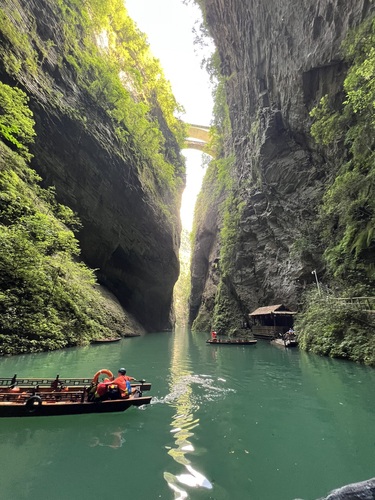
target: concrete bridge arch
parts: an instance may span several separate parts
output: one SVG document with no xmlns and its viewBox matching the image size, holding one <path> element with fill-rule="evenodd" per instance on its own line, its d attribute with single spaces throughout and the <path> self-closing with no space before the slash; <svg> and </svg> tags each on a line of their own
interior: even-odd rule
<svg viewBox="0 0 375 500">
<path fill-rule="evenodd" d="M 195 149 L 200 151 L 204 151 L 204 152 L 213 156 L 213 154 L 205 149 L 206 145 L 209 141 L 209 131 L 210 127 L 204 125 L 188 124 L 188 137 L 185 143 L 186 149 Z"/>
</svg>

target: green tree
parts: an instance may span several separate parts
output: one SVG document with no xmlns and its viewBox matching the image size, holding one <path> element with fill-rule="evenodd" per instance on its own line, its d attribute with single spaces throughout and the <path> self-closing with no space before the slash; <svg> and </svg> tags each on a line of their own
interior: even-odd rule
<svg viewBox="0 0 375 500">
<path fill-rule="evenodd" d="M 33 119 L 33 115 L 28 106 L 28 98 L 24 92 L 18 88 L 9 86 L 0 82 L 0 135 L 10 146 L 15 148 L 23 157 L 27 158 L 31 157 L 28 151 L 28 144 L 32 143 L 35 135 L 34 128 L 35 123 Z"/>
</svg>

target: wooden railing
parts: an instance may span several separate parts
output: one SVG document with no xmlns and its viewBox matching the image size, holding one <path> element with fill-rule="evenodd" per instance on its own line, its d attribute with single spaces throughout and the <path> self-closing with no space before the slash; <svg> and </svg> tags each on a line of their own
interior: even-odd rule
<svg viewBox="0 0 375 500">
<path fill-rule="evenodd" d="M 51 388 L 51 390 L 58 390 L 64 387 L 74 391 L 75 388 L 89 387 L 92 382 L 92 378 L 61 378 L 58 376 L 55 378 L 18 378 L 16 374 L 11 378 L 0 378 L 0 392 L 14 387 L 25 388 L 42 389 Z M 140 386 L 142 391 L 149 391 L 151 388 L 151 383 L 147 382 L 144 380 L 135 380 L 130 382 L 132 386 Z"/>
<path fill-rule="evenodd" d="M 371 313 L 375 314 L 375 297 L 355 297 L 339 298 L 330 296 L 326 296 L 323 300 L 332 302 L 332 306 L 337 306 L 341 308 L 350 306 L 365 312 Z"/>
<path fill-rule="evenodd" d="M 0 378 L 0 387 L 10 387 L 14 386 L 25 387 L 54 387 L 54 385 L 62 385 L 66 387 L 71 386 L 87 386 L 91 384 L 93 378 L 62 378 L 58 377 L 54 378 L 19 378 L 15 375 L 11 378 Z"/>
</svg>

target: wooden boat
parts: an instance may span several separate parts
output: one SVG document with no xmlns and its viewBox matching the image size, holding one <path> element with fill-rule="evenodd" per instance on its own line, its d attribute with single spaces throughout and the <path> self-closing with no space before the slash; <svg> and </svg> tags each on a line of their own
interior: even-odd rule
<svg viewBox="0 0 375 500">
<path fill-rule="evenodd" d="M 213 339 L 209 339 L 205 342 L 208 344 L 215 345 L 254 345 L 258 342 L 257 341 L 256 339 L 245 339 L 231 340 Z"/>
<path fill-rule="evenodd" d="M 112 371 L 105 369 L 101 369 L 93 377 L 81 378 L 62 378 L 58 375 L 54 378 L 18 378 L 16 373 L 12 378 L 0 378 L 0 417 L 41 416 L 66 415 L 89 413 L 114 412 L 124 411 L 132 406 L 140 406 L 151 402 L 151 396 L 143 397 L 143 391 L 149 391 L 152 385 L 144 380 L 138 380 L 131 381 L 132 393 L 129 397 L 122 398 L 105 395 L 105 399 L 97 400 L 93 398 L 96 388 L 101 376 L 113 377 Z"/>
<path fill-rule="evenodd" d="M 95 339 L 91 341 L 91 344 L 102 344 L 119 342 L 121 339 L 125 338 L 129 338 L 138 337 L 142 335 L 138 333 L 128 333 L 121 337 L 109 338 L 99 339 Z"/>
<path fill-rule="evenodd" d="M 0 393 L 0 417 L 21 417 L 71 415 L 94 413 L 122 412 L 133 406 L 137 407 L 151 403 L 151 396 L 144 397 L 137 394 L 132 395 L 127 398 L 99 401 L 87 401 L 87 390 L 78 390 L 80 391 L 58 392 L 47 392 L 31 394 L 27 391 L 20 393 Z"/>
<path fill-rule="evenodd" d="M 279 337 L 272 340 L 271 339 L 271 344 L 276 345 L 287 348 L 296 347 L 298 346 L 298 341 L 296 337 L 297 336 L 290 336 L 285 334 Z"/>
<path fill-rule="evenodd" d="M 119 342 L 121 339 L 121 337 L 117 337 L 119 338 L 113 338 L 99 339 L 95 339 L 90 342 L 93 344 L 101 344 L 112 343 Z"/>
<path fill-rule="evenodd" d="M 298 341 L 289 339 L 284 340 L 280 338 L 276 339 L 271 340 L 271 344 L 277 345 L 288 348 L 289 347 L 297 347 L 298 345 Z"/>
<path fill-rule="evenodd" d="M 40 393 L 49 392 L 62 392 L 74 392 L 81 391 L 91 386 L 95 378 L 99 377 L 98 372 L 93 377 L 81 378 L 62 378 L 58 375 L 54 378 L 17 378 L 16 374 L 11 378 L 0 378 L 0 393 L 19 392 L 17 388 L 23 391 L 36 391 Z M 151 389 L 151 383 L 147 382 L 144 380 L 131 381 L 132 388 L 138 388 L 142 393 Z M 111 376 L 111 372 L 108 370 L 101 370 L 99 371 L 105 375 Z"/>
</svg>

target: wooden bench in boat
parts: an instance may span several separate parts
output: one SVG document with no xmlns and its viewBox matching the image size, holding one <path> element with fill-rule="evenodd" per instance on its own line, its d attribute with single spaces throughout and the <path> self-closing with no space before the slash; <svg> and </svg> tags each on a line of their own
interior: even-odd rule
<svg viewBox="0 0 375 500">
<path fill-rule="evenodd" d="M 31 397 L 36 396 L 41 398 L 43 402 L 72 401 L 83 402 L 87 393 L 84 390 L 72 392 L 50 392 L 34 393 L 34 391 L 26 391 L 13 393 L 12 392 L 4 393 L 0 393 L 0 402 L 5 402 L 22 403 L 28 401 Z"/>
<path fill-rule="evenodd" d="M 11 403 L 25 403 L 31 398 L 40 398 L 43 403 L 72 402 L 78 402 L 82 403 L 87 401 L 87 391 L 85 390 L 65 392 L 66 391 L 58 392 L 53 391 L 51 392 L 36 392 L 32 391 L 26 391 L 14 393 L 0 393 L 0 403 L 8 402 Z M 124 399 L 132 399 L 131 398 L 118 398 L 119 400 Z"/>
</svg>

